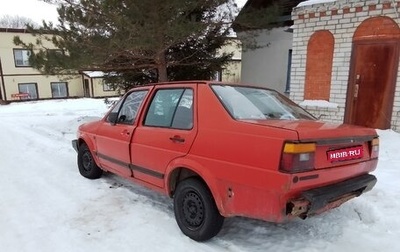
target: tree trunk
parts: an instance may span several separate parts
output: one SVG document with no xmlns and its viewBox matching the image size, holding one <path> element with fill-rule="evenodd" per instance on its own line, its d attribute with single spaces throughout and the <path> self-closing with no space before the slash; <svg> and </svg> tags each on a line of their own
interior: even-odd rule
<svg viewBox="0 0 400 252">
<path fill-rule="evenodd" d="M 158 82 L 166 82 L 168 81 L 167 68 L 167 64 L 165 56 L 165 52 L 164 51 L 160 53 L 159 52 L 157 65 L 158 75 Z"/>
</svg>

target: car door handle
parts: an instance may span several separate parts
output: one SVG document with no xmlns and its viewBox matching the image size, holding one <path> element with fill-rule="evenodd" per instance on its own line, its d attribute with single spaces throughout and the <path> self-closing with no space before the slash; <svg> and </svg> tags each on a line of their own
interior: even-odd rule
<svg viewBox="0 0 400 252">
<path fill-rule="evenodd" d="M 175 135 L 177 136 L 170 137 L 169 139 L 174 142 L 178 142 L 182 143 L 186 140 L 185 139 L 180 137 L 181 136 Z"/>
<path fill-rule="evenodd" d="M 125 131 L 124 129 L 121 133 L 121 135 L 130 135 L 130 132 L 129 131 L 125 129 Z"/>
</svg>

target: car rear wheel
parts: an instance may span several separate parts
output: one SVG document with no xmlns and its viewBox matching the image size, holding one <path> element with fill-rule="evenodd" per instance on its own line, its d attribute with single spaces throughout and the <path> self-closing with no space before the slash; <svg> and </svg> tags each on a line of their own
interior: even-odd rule
<svg viewBox="0 0 400 252">
<path fill-rule="evenodd" d="M 87 178 L 90 179 L 96 179 L 101 177 L 103 172 L 97 165 L 87 145 L 84 143 L 79 147 L 77 160 L 79 171 L 82 176 Z"/>
<path fill-rule="evenodd" d="M 215 203 L 215 201 L 208 187 L 201 181 L 195 178 L 190 178 L 180 182 L 177 187 L 174 197 L 174 211 L 176 220 L 179 227 L 183 233 L 192 239 L 198 241 L 204 241 L 210 239 L 218 234 L 222 227 L 224 221 L 224 217 L 220 215 Z"/>
</svg>

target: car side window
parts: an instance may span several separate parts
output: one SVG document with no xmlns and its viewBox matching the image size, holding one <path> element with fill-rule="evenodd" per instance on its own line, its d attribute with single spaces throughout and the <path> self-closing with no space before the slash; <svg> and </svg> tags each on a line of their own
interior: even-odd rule
<svg viewBox="0 0 400 252">
<path fill-rule="evenodd" d="M 120 106 L 117 123 L 122 124 L 133 124 L 136 118 L 138 111 L 138 110 L 144 99 L 148 91 L 146 90 L 143 90 L 139 91 L 135 91 L 129 94 L 123 102 L 122 105 L 117 104 L 115 107 L 112 112 Z M 119 110 L 115 111 L 116 112 Z"/>
<path fill-rule="evenodd" d="M 144 125 L 148 126 L 159 127 L 164 127 L 188 130 L 193 127 L 193 89 L 159 89 L 156 93 L 151 103 L 146 116 L 145 120 Z"/>
<path fill-rule="evenodd" d="M 111 113 L 118 113 L 119 110 L 122 104 L 123 100 L 122 98 L 120 99 L 119 99 L 113 108 L 112 107 Z"/>
<path fill-rule="evenodd" d="M 172 124 L 172 128 L 183 129 L 191 129 L 193 126 L 193 90 L 191 89 L 186 89 L 182 96 L 182 97 L 176 110 L 175 109 L 175 113 Z"/>
</svg>

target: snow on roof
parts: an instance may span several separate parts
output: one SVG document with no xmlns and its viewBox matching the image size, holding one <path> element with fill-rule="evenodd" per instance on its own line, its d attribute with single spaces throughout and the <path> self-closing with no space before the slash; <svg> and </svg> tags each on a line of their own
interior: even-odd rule
<svg viewBox="0 0 400 252">
<path fill-rule="evenodd" d="M 84 74 L 91 78 L 95 78 L 104 77 L 105 73 L 101 71 L 83 71 L 83 75 Z"/>
<path fill-rule="evenodd" d="M 336 1 L 334 0 L 308 0 L 306 1 L 301 2 L 296 6 L 298 7 L 307 6 L 317 4 L 332 2 Z"/>
</svg>

